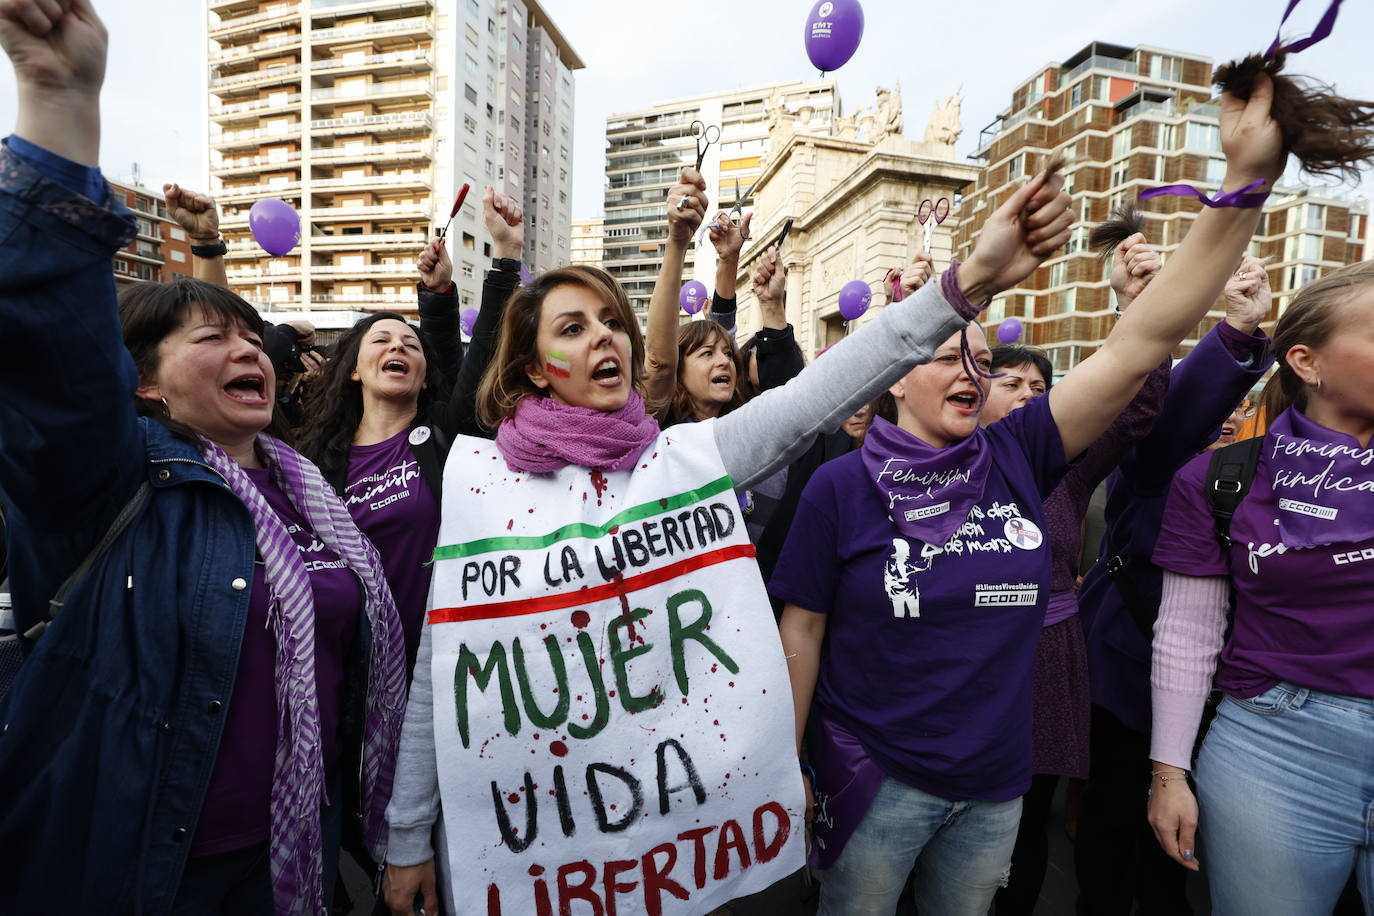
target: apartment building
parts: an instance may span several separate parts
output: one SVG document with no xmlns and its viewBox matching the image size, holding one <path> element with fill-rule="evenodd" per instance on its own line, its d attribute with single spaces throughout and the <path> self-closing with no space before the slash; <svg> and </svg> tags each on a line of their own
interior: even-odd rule
<svg viewBox="0 0 1374 916">
<path fill-rule="evenodd" d="M 668 101 L 640 110 L 611 115 L 607 120 L 607 182 L 604 203 L 604 267 L 621 281 L 643 322 L 662 258 L 667 230 L 664 202 L 668 188 L 676 182 L 682 165 L 694 165 L 699 151 L 691 130 L 694 120 L 720 128 L 720 141 L 707 150 L 702 166 L 712 210 L 730 208 L 736 201 L 736 181 L 745 207 L 753 206 L 749 190 L 759 176 L 769 149 L 769 122 L 802 115 L 807 123 L 830 126 L 840 115 L 840 98 L 833 79 L 811 83 L 793 81 Z M 686 274 L 712 286 L 716 260 L 714 248 L 703 238 L 688 259 Z"/>
<path fill-rule="evenodd" d="M 956 253 L 965 259 L 976 242 L 982 221 L 1024 180 L 1060 152 L 1068 158 L 1065 188 L 1073 193 L 1077 224 L 1068 245 L 1022 284 L 997 299 L 985 314 L 989 329 L 1005 317 L 1019 317 L 1026 326 L 1022 341 L 1045 348 L 1057 371 L 1066 371 L 1096 350 L 1115 322 L 1109 269 L 1085 243 L 1092 226 L 1149 187 L 1187 182 L 1211 193 L 1218 190 L 1225 171 L 1218 116 L 1210 81 L 1214 62 L 1208 57 L 1174 50 L 1093 42 L 1061 63 L 1047 64 L 1014 89 L 1010 106 L 982 131 L 975 156 L 983 165 L 982 175 L 957 208 Z M 1274 257 L 1267 267 L 1275 297 L 1275 318 L 1296 289 L 1327 269 L 1364 258 L 1367 208 L 1332 189 L 1281 186 L 1271 198 L 1251 251 Z M 1146 219 L 1148 239 L 1167 254 L 1176 248 L 1203 205 L 1193 197 L 1165 196 L 1139 202 Z M 1185 351 L 1223 315 L 1219 305 L 1184 344 Z"/>
<path fill-rule="evenodd" d="M 599 267 L 603 267 L 604 253 L 604 218 L 573 219 L 571 230 L 571 252 L 570 263 Z"/>
<path fill-rule="evenodd" d="M 134 212 L 137 225 L 137 236 L 113 257 L 113 268 L 117 287 L 143 282 L 165 282 L 193 274 L 191 262 L 190 242 L 185 231 L 170 218 L 162 194 L 137 183 L 108 179 L 114 196 Z"/>
<path fill-rule="evenodd" d="M 536 268 L 568 258 L 574 73 L 583 63 L 535 0 L 206 0 L 208 37 L 209 161 L 213 192 L 221 204 L 231 286 L 251 301 L 287 311 L 415 311 L 415 256 L 447 220 L 458 188 L 468 182 L 473 188 L 449 231 L 449 246 L 463 306 L 475 306 L 490 250 L 481 219 L 482 190 L 489 184 L 521 200 L 527 215 L 526 261 Z M 273 196 L 297 207 L 303 224 L 300 245 L 288 255 L 269 258 L 252 240 L 247 219 L 253 202 Z"/>
</svg>

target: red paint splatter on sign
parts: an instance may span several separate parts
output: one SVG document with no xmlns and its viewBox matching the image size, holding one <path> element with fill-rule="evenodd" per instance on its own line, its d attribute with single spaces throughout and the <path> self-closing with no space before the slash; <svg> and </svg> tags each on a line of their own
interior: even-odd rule
<svg viewBox="0 0 1374 916">
<path fill-rule="evenodd" d="M 550 751 L 557 757 L 563 757 L 567 755 L 568 751 L 566 744 L 562 741 L 553 741 L 549 747 Z"/>
<path fill-rule="evenodd" d="M 590 615 L 584 610 L 575 610 L 571 616 L 571 621 L 574 626 L 579 629 L 584 629 L 590 624 Z"/>
</svg>

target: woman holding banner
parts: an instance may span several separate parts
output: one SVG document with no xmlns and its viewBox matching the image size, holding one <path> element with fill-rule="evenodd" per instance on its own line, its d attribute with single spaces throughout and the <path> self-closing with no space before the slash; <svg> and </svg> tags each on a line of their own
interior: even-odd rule
<svg viewBox="0 0 1374 916">
<path fill-rule="evenodd" d="M 547 272 L 511 298 L 478 400 L 479 416 L 499 430 L 495 442 L 460 438 L 450 454 L 430 616 L 422 636 L 391 807 L 386 899 L 394 914 L 408 914 L 418 891 L 430 913 L 437 904 L 432 829 L 442 817 L 451 887 L 461 887 L 465 902 L 485 898 L 489 913 L 549 913 L 575 900 L 632 895 L 644 912 L 700 913 L 780 879 L 802 865 L 802 786 L 777 774 L 794 766 L 784 658 L 733 490 L 784 467 L 822 429 L 833 428 L 970 321 L 992 295 L 1022 279 L 1069 236 L 1068 196 L 1042 176 L 1022 188 L 988 219 L 971 260 L 884 313 L 788 384 L 718 419 L 661 430 L 643 411 L 643 343 L 625 293 L 608 274 L 581 266 Z M 661 282 L 675 294 L 686 247 L 707 206 L 701 184 L 686 180 L 670 189 L 668 257 Z"/>
<path fill-rule="evenodd" d="M 976 324 L 966 330 L 978 368 L 961 364 L 958 334 L 939 345 L 934 363 L 915 367 L 890 388 L 898 407 L 898 423 L 875 420 L 860 451 L 823 466 L 809 484 L 770 588 L 786 604 L 781 629 L 794 691 L 798 747 L 809 729 L 818 809 L 813 865 L 824 870 L 820 914 L 890 914 L 914 864 L 917 904 L 922 916 L 985 913 L 1006 874 L 1031 773 L 1032 670 L 1051 580 L 1042 503 L 1075 457 L 1099 437 L 1152 372 L 1213 304 L 1254 229 L 1259 209 L 1219 208 L 1200 214 L 1179 250 L 1112 331 L 1102 348 L 1048 392 L 984 430 L 977 425 L 990 353 Z M 1270 78 L 1259 76 L 1248 101 L 1227 95 L 1221 113 L 1227 189 L 1276 180 L 1283 167 L 1282 137 L 1270 116 Z"/>
</svg>

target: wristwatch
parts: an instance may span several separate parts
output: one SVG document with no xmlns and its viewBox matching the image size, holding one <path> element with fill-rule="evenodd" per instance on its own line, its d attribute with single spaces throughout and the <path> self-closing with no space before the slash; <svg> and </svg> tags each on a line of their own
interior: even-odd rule
<svg viewBox="0 0 1374 916">
<path fill-rule="evenodd" d="M 218 238 L 213 241 L 200 244 L 194 244 L 190 246 L 191 253 L 196 257 L 205 258 L 223 257 L 227 253 L 228 249 L 226 244 L 222 238 Z"/>
</svg>

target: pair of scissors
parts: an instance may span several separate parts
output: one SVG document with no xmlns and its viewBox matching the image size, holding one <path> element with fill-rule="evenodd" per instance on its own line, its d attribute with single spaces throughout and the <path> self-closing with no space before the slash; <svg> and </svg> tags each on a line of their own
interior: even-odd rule
<svg viewBox="0 0 1374 916">
<path fill-rule="evenodd" d="M 932 251 L 933 238 L 936 225 L 943 223 L 950 213 L 951 203 L 949 198 L 942 197 L 936 200 L 925 199 L 919 202 L 917 218 L 924 231 L 924 250 L 928 252 Z"/>
<path fill-rule="evenodd" d="M 706 153 L 710 146 L 718 142 L 720 137 L 720 127 L 713 125 L 709 126 L 699 119 L 692 122 L 690 134 L 695 140 L 697 151 L 695 166 L 696 171 L 700 172 Z M 676 209 L 683 210 L 687 197 L 679 198 Z"/>
<path fill-rule="evenodd" d="M 741 193 L 739 179 L 735 178 L 735 185 L 736 193 L 734 203 L 729 211 L 727 211 L 727 215 L 734 224 L 741 227 L 741 232 L 744 232 L 743 222 L 744 214 L 742 206 L 744 200 L 752 198 L 752 194 L 758 183 L 757 178 L 747 192 Z M 723 228 L 718 221 L 714 220 L 702 227 L 700 236 L 704 236 L 705 232 L 709 230 L 718 230 Z M 745 233 L 742 238 L 746 240 L 750 237 Z"/>
</svg>

